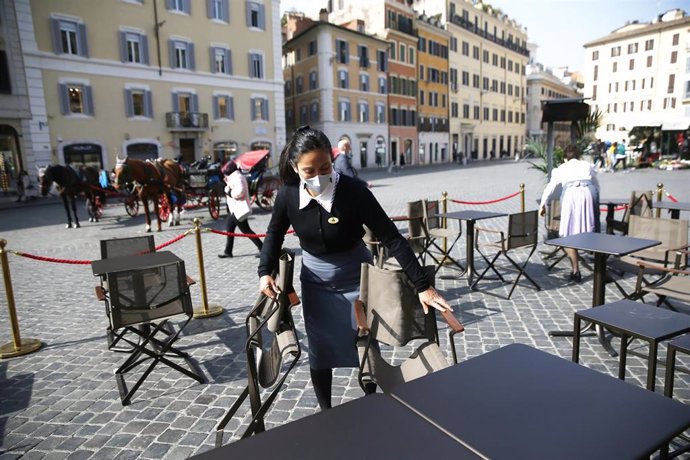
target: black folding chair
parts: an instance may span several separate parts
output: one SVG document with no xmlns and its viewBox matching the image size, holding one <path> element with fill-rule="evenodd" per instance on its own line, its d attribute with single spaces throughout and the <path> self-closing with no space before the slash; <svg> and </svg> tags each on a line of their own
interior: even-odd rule
<svg viewBox="0 0 690 460">
<path fill-rule="evenodd" d="M 153 267 L 106 273 L 107 288 L 97 289 L 100 298 L 105 302 L 110 321 L 110 328 L 123 341 L 131 346 L 130 355 L 115 373 L 122 404 L 127 406 L 136 392 L 158 364 L 162 363 L 201 383 L 205 382 L 188 354 L 174 347 L 181 333 L 193 316 L 193 309 L 183 260 L 177 259 Z M 125 379 L 125 375 L 150 360 L 149 364 L 129 390 Z M 168 319 L 178 315 L 183 315 L 187 317 L 174 333 L 165 329 Z M 189 369 L 182 367 L 170 358 L 182 358 L 188 365 Z"/>
<path fill-rule="evenodd" d="M 502 254 L 518 272 L 508 295 L 509 300 L 522 275 L 528 279 L 537 290 L 541 290 L 540 286 L 526 273 L 525 269 L 532 255 L 536 249 L 538 241 L 538 210 L 521 213 L 509 214 L 508 231 L 506 232 L 475 227 L 475 248 L 487 264 L 486 268 L 473 283 L 471 287 L 475 289 L 478 282 L 482 280 L 489 270 L 493 271 L 502 282 L 507 282 L 494 265 Z M 509 255 L 512 250 L 532 248 L 521 265 Z M 490 233 L 500 235 L 499 239 L 485 244 L 480 243 L 480 233 Z M 493 248 L 497 250 L 491 259 L 483 252 L 481 248 Z"/>
<path fill-rule="evenodd" d="M 252 419 L 240 438 L 245 438 L 256 433 L 265 431 L 264 416 L 272 404 L 288 376 L 299 360 L 301 352 L 290 308 L 300 303 L 293 286 L 294 260 L 294 252 L 284 249 L 279 261 L 279 271 L 274 277 L 281 292 L 276 299 L 271 299 L 262 293 L 244 322 L 247 335 L 245 347 L 247 359 L 247 385 L 236 401 L 216 427 L 216 447 L 222 446 L 224 429 L 245 401 L 249 397 Z M 261 388 L 269 390 L 268 396 L 262 401 Z"/>
</svg>

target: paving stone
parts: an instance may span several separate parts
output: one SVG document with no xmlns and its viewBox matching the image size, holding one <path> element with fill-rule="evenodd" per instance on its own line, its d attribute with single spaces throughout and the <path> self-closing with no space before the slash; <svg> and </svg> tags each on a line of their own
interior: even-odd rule
<svg viewBox="0 0 690 460">
<path fill-rule="evenodd" d="M 159 459 L 164 457 L 166 453 L 170 450 L 171 446 L 172 445 L 155 442 L 150 445 L 141 455 L 141 458 L 146 458 Z"/>
</svg>

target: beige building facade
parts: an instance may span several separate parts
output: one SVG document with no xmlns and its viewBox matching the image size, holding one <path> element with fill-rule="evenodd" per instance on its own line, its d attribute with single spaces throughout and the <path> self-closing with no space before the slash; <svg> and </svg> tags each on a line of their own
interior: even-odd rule
<svg viewBox="0 0 690 460">
<path fill-rule="evenodd" d="M 284 62 L 283 77 L 285 81 L 286 119 L 289 134 L 298 126 L 309 125 L 321 130 L 328 136 L 334 147 L 341 138 L 349 139 L 353 154 L 353 165 L 358 168 L 387 165 L 386 147 L 388 142 L 387 103 L 387 42 L 363 32 L 365 28 L 363 21 L 353 21 L 340 25 L 329 23 L 327 14 L 323 14 L 318 21 L 305 18 L 301 15 L 288 15 L 286 27 L 286 41 L 284 45 Z"/>
<path fill-rule="evenodd" d="M 659 15 L 648 23 L 633 22 L 625 25 L 608 35 L 585 44 L 584 95 L 591 100 L 591 105 L 603 112 L 603 122 L 595 135 L 605 141 L 628 141 L 628 133 L 635 127 L 648 127 L 667 133 L 661 147 L 663 155 L 677 153 L 674 137 L 690 127 L 690 18 L 683 10 L 675 9 Z"/>
<path fill-rule="evenodd" d="M 258 148 L 269 148 L 276 153 L 285 144 L 284 103 L 280 57 L 280 21 L 278 0 L 255 0 L 239 2 L 228 0 L 124 0 L 95 3 L 87 0 L 65 0 L 58 2 L 35 0 L 15 0 L 31 107 L 30 128 L 23 136 L 30 138 L 34 154 L 27 162 L 35 165 L 67 162 L 113 168 L 116 157 L 154 158 L 161 157 L 193 161 L 206 156 L 227 160 L 228 155 Z"/>
</svg>

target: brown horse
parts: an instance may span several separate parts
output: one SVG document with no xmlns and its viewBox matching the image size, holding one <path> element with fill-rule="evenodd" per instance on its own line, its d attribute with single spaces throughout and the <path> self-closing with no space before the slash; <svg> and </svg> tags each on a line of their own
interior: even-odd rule
<svg viewBox="0 0 690 460">
<path fill-rule="evenodd" d="M 126 158 L 122 161 L 119 157 L 114 170 L 115 176 L 114 186 L 118 191 L 124 184 L 134 182 L 137 186 L 138 194 L 144 206 L 146 221 L 146 231 L 151 232 L 151 220 L 149 211 L 148 200 L 152 201 L 157 220 L 157 230 L 161 232 L 161 213 L 159 207 L 160 198 L 165 197 L 169 203 L 175 203 L 177 212 L 175 216 L 175 209 L 171 210 L 169 220 L 171 226 L 180 223 L 180 213 L 184 199 L 183 190 L 183 179 L 179 166 L 175 161 L 167 159 L 163 160 L 147 161 Z"/>
</svg>

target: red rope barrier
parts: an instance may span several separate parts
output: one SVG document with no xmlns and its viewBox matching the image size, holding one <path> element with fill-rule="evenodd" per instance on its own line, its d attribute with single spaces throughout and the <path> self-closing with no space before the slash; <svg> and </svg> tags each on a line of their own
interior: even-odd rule
<svg viewBox="0 0 690 460">
<path fill-rule="evenodd" d="M 612 210 L 616 211 L 620 211 L 625 209 L 629 206 L 627 205 L 623 205 L 616 207 Z M 605 212 L 607 212 L 609 208 L 605 207 L 600 207 L 600 211 Z"/>
<path fill-rule="evenodd" d="M 664 189 L 664 192 L 665 194 L 672 202 L 677 203 L 678 201 L 675 197 Z"/>
<path fill-rule="evenodd" d="M 225 236 L 240 237 L 253 238 L 257 238 L 266 237 L 268 233 L 255 234 L 251 234 L 237 233 L 229 232 L 213 229 L 207 229 L 212 233 Z M 291 234 L 295 232 L 294 230 L 290 230 L 285 233 L 287 234 Z"/>
<path fill-rule="evenodd" d="M 474 205 L 492 204 L 510 199 L 519 195 L 520 191 L 513 194 L 500 198 L 494 200 L 484 201 L 465 201 L 450 199 L 451 202 L 459 204 Z"/>
<path fill-rule="evenodd" d="M 56 263 L 69 264 L 84 265 L 88 265 L 93 262 L 89 260 L 83 260 L 63 259 L 48 257 L 40 256 L 32 254 L 24 253 L 17 251 L 11 251 L 16 255 L 27 258 L 40 261 Z"/>
<path fill-rule="evenodd" d="M 157 251 L 170 245 L 188 236 L 188 232 L 184 232 L 186 233 L 181 234 L 174 238 L 170 240 L 155 247 Z"/>
</svg>

